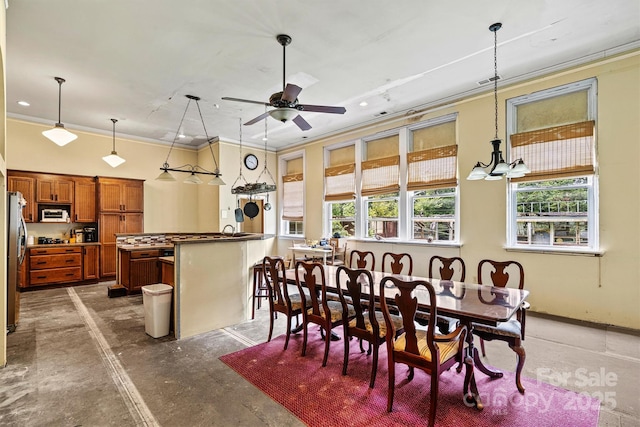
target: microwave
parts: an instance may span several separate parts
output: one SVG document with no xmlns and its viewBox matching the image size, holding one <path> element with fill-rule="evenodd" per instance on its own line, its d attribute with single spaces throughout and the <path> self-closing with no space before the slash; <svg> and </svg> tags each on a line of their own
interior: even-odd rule
<svg viewBox="0 0 640 427">
<path fill-rule="evenodd" d="M 41 215 L 41 222 L 69 222 L 69 212 L 64 209 L 43 209 Z"/>
</svg>

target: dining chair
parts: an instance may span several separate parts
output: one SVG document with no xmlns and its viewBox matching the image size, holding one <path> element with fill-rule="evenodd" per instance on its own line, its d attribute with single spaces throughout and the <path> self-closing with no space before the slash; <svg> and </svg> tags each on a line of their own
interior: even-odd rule
<svg viewBox="0 0 640 427">
<path fill-rule="evenodd" d="M 525 314 L 530 305 L 525 302 L 516 313 L 516 317 L 495 326 L 473 324 L 473 333 L 480 338 L 480 343 L 482 355 L 486 356 L 484 341 L 496 340 L 505 341 L 516 354 L 517 359 L 516 372 L 516 384 L 520 393 L 524 393 L 525 390 L 521 382 L 521 374 L 526 358 L 526 353 L 522 343 L 525 338 Z M 497 261 L 485 259 L 478 263 L 478 284 L 489 283 L 497 287 L 516 287 L 520 289 L 524 289 L 524 268 L 518 261 Z"/>
<path fill-rule="evenodd" d="M 267 341 L 271 340 L 273 331 L 274 321 L 278 313 L 284 314 L 287 318 L 286 338 L 285 339 L 284 349 L 287 349 L 291 331 L 291 321 L 294 316 L 297 320 L 297 324 L 299 324 L 299 317 L 303 312 L 302 307 L 306 305 L 299 294 L 289 294 L 285 276 L 286 267 L 284 258 L 278 257 L 267 257 L 263 258 L 263 278 L 268 290 L 268 297 L 270 312 L 270 321 L 269 332 Z"/>
<path fill-rule="evenodd" d="M 413 271 L 413 261 L 411 255 L 407 253 L 395 253 L 387 252 L 383 254 L 382 261 L 382 272 L 388 272 L 394 274 L 398 274 L 411 275 Z"/>
<path fill-rule="evenodd" d="M 334 265 L 344 265 L 346 260 L 345 261 L 346 253 L 346 242 L 344 246 L 340 246 L 340 239 L 336 238 L 329 238 L 329 244 L 332 249 L 331 259 L 327 261 L 327 264 Z"/>
<path fill-rule="evenodd" d="M 358 338 L 361 352 L 365 351 L 362 345 L 363 340 L 370 344 L 366 355 L 373 353 L 372 368 L 369 387 L 374 388 L 377 371 L 379 346 L 385 342 L 386 332 L 386 324 L 382 312 L 368 309 L 376 305 L 373 279 L 371 273 L 364 269 L 351 269 L 344 266 L 339 266 L 336 273 L 336 284 L 343 311 L 344 360 L 342 374 L 347 376 L 350 348 L 350 337 Z M 402 330 L 402 322 L 400 316 L 390 315 L 391 319 L 397 332 Z M 353 318 L 349 318 L 350 305 L 355 313 Z"/>
<path fill-rule="evenodd" d="M 349 258 L 349 268 L 366 269 L 370 271 L 375 271 L 375 255 L 370 251 L 365 251 L 351 250 Z"/>
<path fill-rule="evenodd" d="M 462 366 L 464 358 L 465 340 L 467 329 L 464 325 L 459 326 L 452 332 L 446 335 L 438 335 L 435 331 L 435 321 L 437 316 L 436 295 L 434 288 L 429 282 L 423 280 L 405 281 L 395 276 L 386 276 L 381 281 L 379 287 L 380 303 L 387 326 L 386 337 L 388 364 L 388 388 L 387 411 L 391 413 L 393 404 L 395 385 L 395 366 L 397 362 L 409 366 L 408 380 L 412 381 L 415 367 L 431 375 L 430 401 L 428 422 L 428 426 L 434 426 L 438 395 L 439 377 L 441 373 L 449 369 L 457 363 Z M 426 292 L 429 297 L 429 320 L 426 330 L 416 328 L 414 321 L 418 306 L 415 292 Z M 400 335 L 396 336 L 387 299 L 392 299 L 402 319 L 404 331 Z M 473 367 L 468 363 L 464 363 L 467 377 L 473 374 L 468 370 Z"/>
<path fill-rule="evenodd" d="M 325 273 L 323 264 L 318 262 L 313 262 L 297 261 L 295 271 L 295 278 L 301 297 L 303 305 L 309 304 L 307 309 L 302 312 L 303 337 L 302 356 L 305 356 L 308 337 L 308 324 L 316 324 L 320 326 L 321 336 L 325 343 L 325 347 L 322 365 L 324 368 L 327 362 L 330 346 L 332 329 L 337 326 L 341 325 L 344 319 L 351 319 L 355 314 L 352 304 L 348 306 L 346 316 L 343 315 L 343 307 L 340 301 L 332 300 L 327 297 L 327 291 Z M 320 288 L 318 293 L 318 285 Z"/>
<path fill-rule="evenodd" d="M 448 258 L 436 255 L 435 255 L 430 258 L 428 268 L 428 278 L 437 278 L 441 280 L 446 280 L 464 282 L 466 275 L 466 268 L 463 259 L 459 257 L 454 257 Z M 437 319 L 437 324 L 441 333 L 447 333 L 450 329 L 458 324 L 458 319 L 440 315 Z M 426 320 L 425 316 L 419 314 L 417 321 Z"/>
</svg>

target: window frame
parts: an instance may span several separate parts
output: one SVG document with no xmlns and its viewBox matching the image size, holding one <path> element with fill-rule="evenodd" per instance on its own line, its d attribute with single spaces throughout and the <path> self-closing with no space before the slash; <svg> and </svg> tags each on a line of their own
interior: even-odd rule
<svg viewBox="0 0 640 427">
<path fill-rule="evenodd" d="M 414 233 L 414 222 L 421 220 L 427 222 L 429 218 L 417 219 L 414 215 L 414 203 L 416 199 L 429 198 L 434 198 L 439 197 L 434 195 L 432 196 L 427 195 L 423 196 L 419 196 L 416 194 L 425 191 L 433 191 L 431 190 L 420 190 L 412 191 L 408 198 L 409 206 L 409 226 L 408 230 L 409 234 L 409 241 L 423 243 L 421 242 L 448 244 L 457 244 L 460 240 L 460 223 L 459 219 L 460 215 L 459 202 L 459 184 L 455 187 L 444 187 L 439 189 L 452 189 L 452 196 L 454 200 L 454 216 L 452 220 L 454 222 L 453 231 L 454 238 L 450 240 L 440 240 L 436 238 L 432 240 L 415 238 Z M 437 218 L 433 218 L 437 221 Z"/>
<path fill-rule="evenodd" d="M 284 199 L 284 190 L 278 192 L 279 203 L 278 220 L 278 234 L 280 237 L 291 238 L 304 238 L 305 234 L 305 226 L 304 213 L 306 210 L 306 201 L 304 197 L 302 201 L 303 205 L 303 221 L 293 221 L 296 222 L 301 222 L 302 234 L 290 234 L 290 221 L 283 219 Z M 278 161 L 278 181 L 281 189 L 284 189 L 284 183 L 283 178 L 287 173 L 287 162 L 294 159 L 302 158 L 302 170 L 303 177 L 302 184 L 304 189 L 306 182 L 306 173 L 305 150 L 300 150 L 279 156 Z"/>
<path fill-rule="evenodd" d="M 510 140 L 511 135 L 517 132 L 517 107 L 524 104 L 548 99 L 578 91 L 587 91 L 587 112 L 588 120 L 594 120 L 596 125 L 593 147 L 594 157 L 594 174 L 577 175 L 573 178 L 587 177 L 587 208 L 588 245 L 573 245 L 559 246 L 550 241 L 549 244 L 522 244 L 518 242 L 518 209 L 517 197 L 520 192 L 540 191 L 532 187 L 519 188 L 520 182 L 509 181 L 507 187 L 507 202 L 506 249 L 540 252 L 600 253 L 599 234 L 599 189 L 597 123 L 597 78 L 588 79 L 548 89 L 507 100 L 507 135 L 509 155 L 511 149 Z M 558 188 L 576 188 L 575 185 L 569 184 Z M 539 182 L 548 181 L 545 179 L 526 182 Z"/>
</svg>

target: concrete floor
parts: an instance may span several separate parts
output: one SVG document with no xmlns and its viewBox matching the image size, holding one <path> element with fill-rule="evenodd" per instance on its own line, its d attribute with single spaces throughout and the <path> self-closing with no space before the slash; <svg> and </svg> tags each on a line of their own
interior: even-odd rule
<svg viewBox="0 0 640 427">
<path fill-rule="evenodd" d="M 178 341 L 168 337 L 154 339 L 145 334 L 142 296 L 107 298 L 107 283 L 95 285 L 22 293 L 21 315 L 17 331 L 8 336 L 8 364 L 0 373 L 0 425 L 15 426 L 157 426 L 299 426 L 301 422 L 218 360 L 219 356 L 265 341 L 268 329 L 268 309 L 265 305 L 256 312 L 256 320 Z M 640 336 L 609 328 L 591 327 L 549 319 L 532 313 L 527 319 L 526 362 L 523 375 L 604 399 L 598 426 L 640 426 Z M 503 342 L 486 342 L 488 364 L 505 369 L 515 369 L 515 355 Z M 281 315 L 276 322 L 275 337 L 284 331 L 284 321 Z"/>
</svg>

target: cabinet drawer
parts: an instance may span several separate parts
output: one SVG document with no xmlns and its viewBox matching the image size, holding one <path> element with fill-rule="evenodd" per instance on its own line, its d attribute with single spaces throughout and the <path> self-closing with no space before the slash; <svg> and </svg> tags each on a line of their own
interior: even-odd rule
<svg viewBox="0 0 640 427">
<path fill-rule="evenodd" d="M 59 268 L 50 270 L 32 271 L 30 273 L 30 285 L 39 285 L 69 282 L 77 281 L 82 279 L 82 267 L 71 267 L 69 268 Z"/>
<path fill-rule="evenodd" d="M 55 268 L 77 267 L 81 267 L 81 253 L 73 253 L 69 254 L 45 255 L 35 256 L 31 254 L 29 266 L 31 270 L 37 270 Z"/>
<path fill-rule="evenodd" d="M 69 254 L 76 253 L 80 254 L 82 249 L 79 245 L 78 247 L 68 247 L 46 248 L 34 248 L 30 249 L 30 256 L 41 255 L 46 255 Z"/>
<path fill-rule="evenodd" d="M 132 251 L 130 257 L 130 258 L 134 259 L 145 258 L 158 257 L 162 255 L 162 250 L 156 249 L 151 249 L 153 250 L 136 251 Z"/>
</svg>

